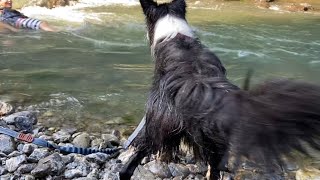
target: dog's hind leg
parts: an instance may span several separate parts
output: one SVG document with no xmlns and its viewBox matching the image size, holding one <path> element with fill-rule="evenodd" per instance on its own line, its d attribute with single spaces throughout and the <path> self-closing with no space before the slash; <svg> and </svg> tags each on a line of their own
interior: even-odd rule
<svg viewBox="0 0 320 180">
<path fill-rule="evenodd" d="M 121 180 L 130 180 L 134 172 L 137 167 L 141 162 L 142 160 L 147 154 L 146 150 L 139 150 L 135 152 L 136 153 L 132 155 L 129 160 L 124 166 L 119 173 L 120 179 Z"/>
</svg>

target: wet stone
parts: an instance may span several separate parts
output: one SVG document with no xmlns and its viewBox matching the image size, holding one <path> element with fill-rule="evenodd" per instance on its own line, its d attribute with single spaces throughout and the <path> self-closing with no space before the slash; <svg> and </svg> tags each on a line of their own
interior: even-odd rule
<svg viewBox="0 0 320 180">
<path fill-rule="evenodd" d="M 0 134 L 0 151 L 6 154 L 8 154 L 12 153 L 15 149 L 16 145 L 14 140 L 12 140 L 14 139 L 6 135 Z"/>
<path fill-rule="evenodd" d="M 14 125 L 17 129 L 18 130 L 24 130 L 28 132 L 32 133 L 33 127 L 37 122 L 37 118 L 35 113 L 34 112 L 26 111 L 23 111 L 15 113 L 3 118 L 3 119 L 7 124 Z"/>
</svg>

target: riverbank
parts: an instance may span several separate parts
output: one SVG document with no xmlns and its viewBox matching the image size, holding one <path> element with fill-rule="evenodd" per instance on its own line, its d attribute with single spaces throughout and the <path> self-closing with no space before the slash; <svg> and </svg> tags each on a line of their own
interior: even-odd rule
<svg viewBox="0 0 320 180">
<path fill-rule="evenodd" d="M 115 180 L 119 179 L 119 172 L 132 153 L 132 148 L 127 151 L 117 151 L 111 154 L 101 153 L 101 152 L 85 155 L 74 153 L 67 153 L 29 143 L 19 141 L 5 134 L 0 134 L 0 174 L 1 180 L 9 180 L 13 179 L 26 180 L 44 179 L 51 180 L 70 179 L 79 180 L 83 180 L 87 179 L 92 180 Z M 110 133 L 103 134 L 79 131 L 75 128 L 47 127 L 43 126 L 38 122 L 36 113 L 28 111 L 16 112 L 11 105 L 4 102 L 0 102 L 0 127 L 10 129 L 19 132 L 31 133 L 33 137 L 43 139 L 52 144 L 67 147 L 75 147 L 101 149 L 111 148 L 115 149 L 121 147 L 126 138 L 119 130 L 108 129 Z M 161 179 L 170 180 L 190 180 L 192 179 L 201 180 L 205 179 L 208 168 L 205 164 L 196 162 L 190 153 L 187 149 L 179 154 L 175 163 L 166 163 L 158 161 L 156 156 L 152 156 L 144 159 L 135 172 L 132 179 L 141 180 Z M 278 179 L 317 180 L 320 176 L 320 170 L 310 167 L 306 169 L 299 169 L 298 165 L 294 163 L 288 163 L 284 168 L 286 172 L 283 174 L 274 174 L 274 177 Z M 238 180 L 245 179 L 260 179 L 262 172 L 252 163 L 243 163 L 242 168 L 238 170 L 236 175 L 227 173 L 224 173 L 224 180 L 231 178 Z"/>
</svg>

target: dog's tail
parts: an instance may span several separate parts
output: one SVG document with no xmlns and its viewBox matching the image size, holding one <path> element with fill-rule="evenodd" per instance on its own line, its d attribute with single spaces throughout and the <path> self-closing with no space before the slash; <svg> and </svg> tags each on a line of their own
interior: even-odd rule
<svg viewBox="0 0 320 180">
<path fill-rule="evenodd" d="M 288 157 L 293 154 L 295 155 L 300 154 L 315 157 L 315 152 L 319 152 L 320 148 L 320 86 L 309 83 L 290 80 L 272 80 L 258 86 L 248 92 L 242 92 L 237 95 L 241 106 L 240 117 L 233 117 L 235 126 L 231 128 L 230 141 L 231 149 L 236 155 L 238 160 L 243 156 L 258 163 L 261 163 L 265 167 L 271 167 L 275 165 L 284 165 L 283 156 Z"/>
</svg>

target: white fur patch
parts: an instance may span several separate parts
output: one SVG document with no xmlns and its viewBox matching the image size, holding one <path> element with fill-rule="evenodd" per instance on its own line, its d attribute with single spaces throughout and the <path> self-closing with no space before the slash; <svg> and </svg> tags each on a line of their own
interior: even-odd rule
<svg viewBox="0 0 320 180">
<path fill-rule="evenodd" d="M 188 24 L 184 19 L 178 18 L 174 16 L 170 15 L 166 15 L 165 17 L 159 19 L 156 24 L 155 27 L 154 32 L 153 47 L 157 41 L 161 39 L 165 38 L 164 42 L 173 38 L 179 33 L 185 35 L 185 36 L 194 37 L 194 34 L 192 30 Z"/>
</svg>

